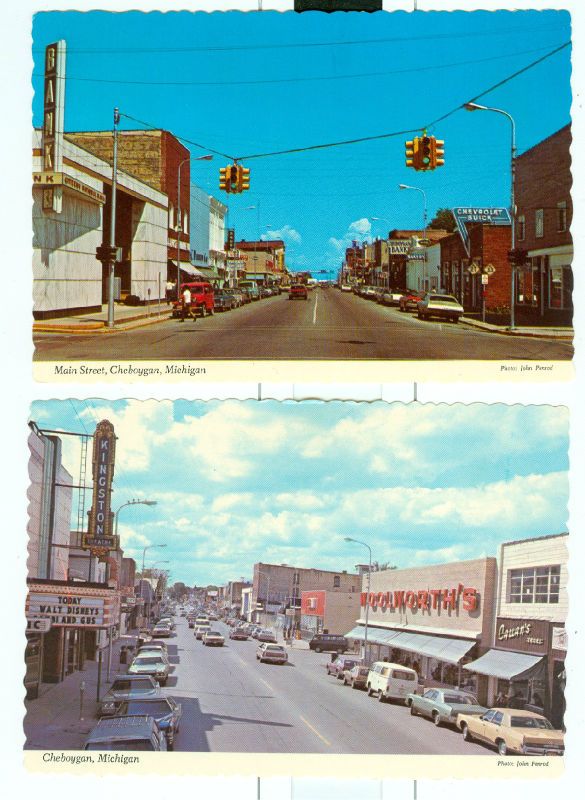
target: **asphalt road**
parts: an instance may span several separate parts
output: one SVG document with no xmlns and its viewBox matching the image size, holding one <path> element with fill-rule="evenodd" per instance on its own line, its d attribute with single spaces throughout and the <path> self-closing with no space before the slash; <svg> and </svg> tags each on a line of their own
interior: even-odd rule
<svg viewBox="0 0 585 800">
<path fill-rule="evenodd" d="M 255 640 L 235 641 L 228 638 L 229 628 L 221 622 L 212 625 L 226 634 L 225 647 L 206 647 L 196 639 L 184 618 L 177 621 L 176 637 L 167 641 L 174 668 L 165 691 L 181 702 L 183 714 L 175 745 L 177 751 L 293 753 L 430 754 L 494 754 L 488 749 L 474 743 L 465 743 L 459 733 L 448 728 L 437 728 L 430 722 L 418 717 L 411 717 L 405 705 L 382 703 L 361 691 L 353 690 L 326 673 L 327 654 L 316 654 L 307 650 L 289 649 L 289 665 L 259 664 L 255 656 L 257 644 Z"/>
<path fill-rule="evenodd" d="M 229 360 L 237 359 L 262 360 L 312 359 L 327 360 L 349 359 L 424 360 L 566 360 L 572 358 L 573 350 L 570 342 L 548 339 L 507 336 L 479 330 L 460 324 L 418 320 L 415 315 L 402 313 L 396 308 L 387 308 L 354 295 L 330 288 L 311 291 L 308 300 L 289 300 L 285 294 L 249 304 L 243 307 L 195 321 L 169 320 L 152 326 L 110 334 L 59 335 L 51 333 L 34 335 L 36 361 L 97 361 L 198 359 Z"/>
</svg>

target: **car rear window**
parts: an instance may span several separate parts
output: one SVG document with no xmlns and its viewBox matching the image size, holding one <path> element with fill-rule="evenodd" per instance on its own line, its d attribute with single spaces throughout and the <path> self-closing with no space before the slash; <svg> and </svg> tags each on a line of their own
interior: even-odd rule
<svg viewBox="0 0 585 800">
<path fill-rule="evenodd" d="M 545 729 L 554 730 L 553 726 L 547 719 L 530 717 L 516 716 L 512 716 L 510 721 L 511 727 L 522 728 Z"/>
<path fill-rule="evenodd" d="M 415 674 L 413 673 L 402 670 L 393 670 L 392 675 L 395 679 L 410 681 L 415 681 Z"/>
<path fill-rule="evenodd" d="M 430 301 L 439 301 L 445 303 L 455 304 L 459 305 L 458 301 L 453 297 L 449 296 L 437 295 L 430 295 Z"/>
<path fill-rule="evenodd" d="M 476 704 L 476 699 L 466 695 L 456 694 L 445 694 L 444 697 L 444 703 L 461 704 L 467 704 L 472 705 Z"/>
</svg>

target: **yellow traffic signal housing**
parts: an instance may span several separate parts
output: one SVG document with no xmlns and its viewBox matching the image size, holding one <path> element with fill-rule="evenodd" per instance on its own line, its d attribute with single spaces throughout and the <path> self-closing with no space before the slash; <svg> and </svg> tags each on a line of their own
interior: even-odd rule
<svg viewBox="0 0 585 800">
<path fill-rule="evenodd" d="M 435 138 L 436 137 L 431 137 L 432 141 L 432 146 L 431 169 L 435 169 L 436 167 L 443 166 L 445 162 L 444 159 L 444 140 L 440 140 Z"/>
<path fill-rule="evenodd" d="M 419 154 L 419 164 L 417 169 L 422 170 L 426 170 L 433 169 L 432 162 L 433 145 L 432 142 L 433 137 L 424 136 L 420 139 Z"/>
<path fill-rule="evenodd" d="M 419 140 L 417 136 L 412 140 L 405 142 L 405 160 L 406 166 L 411 168 L 418 169 L 418 152 Z"/>
<path fill-rule="evenodd" d="M 220 175 L 219 180 L 219 189 L 228 193 L 230 192 L 228 177 L 228 173 L 229 167 L 222 167 L 219 171 Z"/>
<path fill-rule="evenodd" d="M 228 191 L 232 193 L 237 193 L 240 191 L 239 186 L 239 169 L 238 165 L 234 164 L 229 167 L 228 182 L 229 187 Z"/>
<path fill-rule="evenodd" d="M 250 169 L 238 165 L 238 189 L 240 192 L 244 191 L 249 190 L 250 186 Z"/>
</svg>

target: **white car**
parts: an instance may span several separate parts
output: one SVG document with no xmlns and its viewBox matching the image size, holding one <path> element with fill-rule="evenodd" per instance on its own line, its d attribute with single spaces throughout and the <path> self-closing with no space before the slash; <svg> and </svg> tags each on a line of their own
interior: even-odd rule
<svg viewBox="0 0 585 800">
<path fill-rule="evenodd" d="M 349 284 L 342 284 L 340 288 L 342 292 L 352 292 L 352 286 Z"/>
<path fill-rule="evenodd" d="M 209 630 L 203 634 L 202 643 L 207 646 L 223 646 L 225 641 L 224 637 L 219 631 Z"/>
<path fill-rule="evenodd" d="M 417 303 L 417 313 L 419 319 L 426 319 L 433 316 L 450 320 L 456 324 L 460 317 L 464 312 L 464 308 L 454 296 L 450 295 L 428 293 Z"/>
<path fill-rule="evenodd" d="M 284 647 L 280 645 L 269 643 L 262 643 L 257 649 L 255 658 L 261 662 L 265 662 L 285 664 L 288 660 L 288 656 Z"/>
</svg>

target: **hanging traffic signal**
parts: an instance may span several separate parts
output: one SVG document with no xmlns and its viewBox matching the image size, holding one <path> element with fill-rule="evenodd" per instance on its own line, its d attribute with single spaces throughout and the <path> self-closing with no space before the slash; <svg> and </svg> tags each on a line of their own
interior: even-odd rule
<svg viewBox="0 0 585 800">
<path fill-rule="evenodd" d="M 232 193 L 239 193 L 239 168 L 235 163 L 228 168 L 229 170 L 228 191 Z"/>
<path fill-rule="evenodd" d="M 229 167 L 222 167 L 219 171 L 220 175 L 219 180 L 219 186 L 220 190 L 224 191 L 229 193 L 230 191 L 228 179 L 228 173 Z"/>
<path fill-rule="evenodd" d="M 418 155 L 418 151 L 419 139 L 415 138 L 412 140 L 405 142 L 405 162 L 407 167 L 418 169 L 417 163 Z"/>
<path fill-rule="evenodd" d="M 423 170 L 433 169 L 432 164 L 432 137 L 424 135 L 420 140 L 419 154 L 419 164 L 418 169 Z"/>
<path fill-rule="evenodd" d="M 436 137 L 431 137 L 432 146 L 431 149 L 432 150 L 431 157 L 431 169 L 434 169 L 440 166 L 443 166 L 445 162 L 444 159 L 444 140 L 440 140 L 435 138 Z"/>
<path fill-rule="evenodd" d="M 238 165 L 238 192 L 249 190 L 250 186 L 250 169 Z"/>
</svg>

